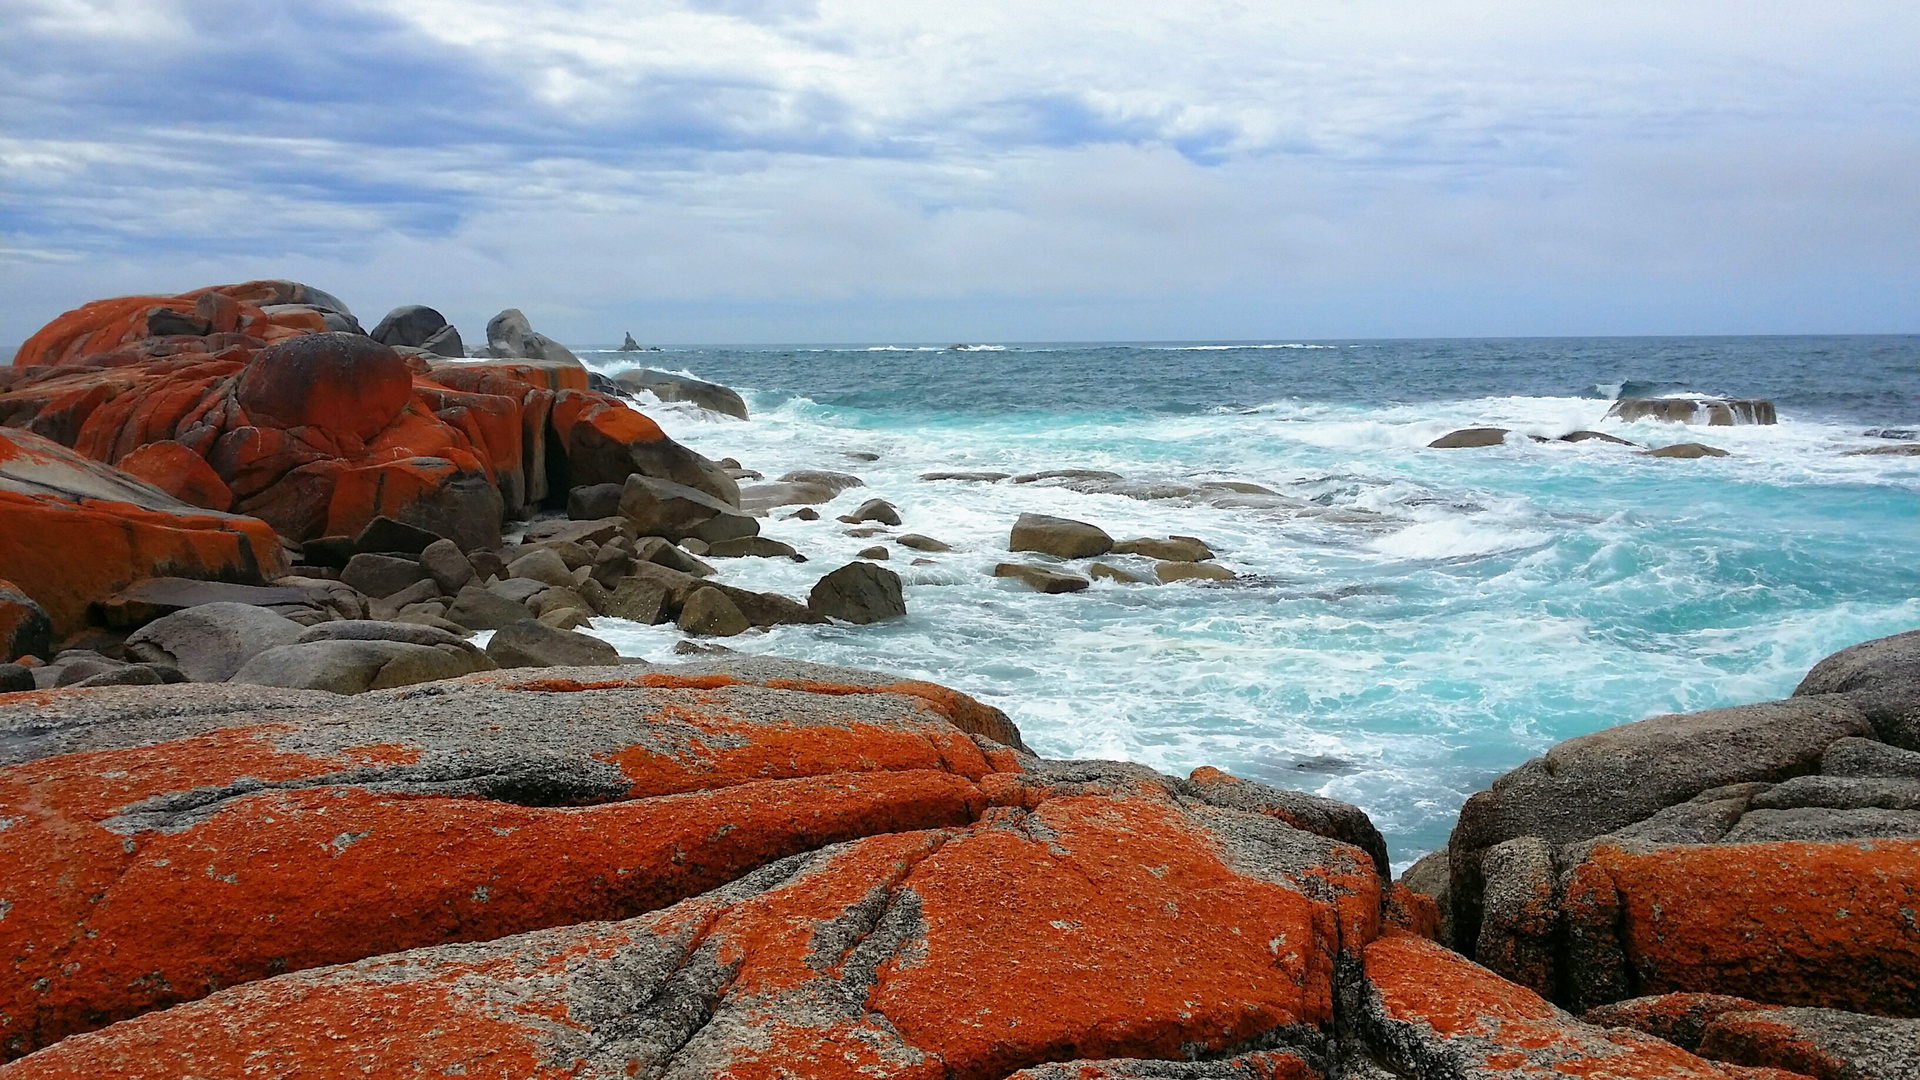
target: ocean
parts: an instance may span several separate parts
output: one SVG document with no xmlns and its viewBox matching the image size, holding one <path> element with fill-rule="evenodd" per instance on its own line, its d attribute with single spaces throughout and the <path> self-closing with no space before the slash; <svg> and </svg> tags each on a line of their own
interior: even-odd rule
<svg viewBox="0 0 1920 1080">
<path fill-rule="evenodd" d="M 1641 717 L 1784 697 L 1818 658 L 1857 641 L 1920 627 L 1920 456 L 1845 456 L 1846 451 L 1913 441 L 1920 428 L 1920 337 L 1634 338 L 1142 344 L 672 348 L 641 353 L 580 352 L 597 371 L 645 365 L 730 385 L 749 402 L 750 421 L 640 399 L 671 436 L 713 458 L 733 457 L 772 480 L 793 469 L 834 469 L 863 479 L 808 523 L 777 508 L 762 529 L 810 557 L 721 562 L 723 581 L 803 598 L 817 577 L 885 538 L 854 538 L 835 516 L 874 496 L 896 504 L 904 526 L 954 546 L 933 556 L 895 547 L 889 564 L 906 581 L 907 619 L 868 627 L 787 627 L 727 640 L 732 649 L 886 670 L 953 686 L 1005 710 L 1044 756 L 1128 759 L 1181 775 L 1200 765 L 1361 805 L 1387 838 L 1397 870 L 1444 842 L 1464 798 L 1556 741 Z M 1103 580 L 1081 594 L 1042 595 L 991 575 L 1015 518 L 1028 510 L 1093 522 L 1118 539 L 1185 533 L 1205 540 L 1237 581 L 1127 586 Z M 1621 391 L 1641 397 L 1689 393 L 1774 400 L 1778 425 L 1714 427 L 1605 419 Z M 1020 473 L 1096 469 L 1125 478 L 1083 490 L 1042 483 L 920 481 L 923 472 L 975 470 Z M 1651 446 L 1696 440 L 1730 451 L 1727 458 L 1660 460 L 1608 442 L 1531 442 L 1593 428 Z M 671 661 L 677 630 L 602 619 L 594 630 L 629 654 Z M 1508 443 L 1485 449 L 1428 450 L 1436 436 L 1470 425 L 1512 428 Z M 1235 496 L 1207 483 L 1255 484 L 1280 496 Z"/>
</svg>

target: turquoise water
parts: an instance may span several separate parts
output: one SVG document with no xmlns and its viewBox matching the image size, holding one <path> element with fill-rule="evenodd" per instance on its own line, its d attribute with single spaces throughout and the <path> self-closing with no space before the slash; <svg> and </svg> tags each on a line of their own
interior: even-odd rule
<svg viewBox="0 0 1920 1080">
<path fill-rule="evenodd" d="M 632 357 L 585 353 L 603 371 L 639 362 L 735 385 L 755 414 L 745 423 L 676 405 L 644 405 L 677 440 L 776 477 L 791 469 L 829 468 L 864 478 L 812 523 L 769 518 L 763 533 L 796 545 L 811 562 L 745 559 L 721 564 L 725 580 L 803 597 L 819 575 L 885 538 L 852 538 L 834 516 L 875 495 L 898 505 L 905 527 L 955 546 L 918 567 L 901 547 L 889 563 L 907 581 L 908 619 L 869 628 L 791 627 L 729 641 L 737 649 L 891 670 L 956 686 L 1006 709 L 1042 754 L 1130 759 L 1182 774 L 1200 764 L 1357 803 L 1373 815 L 1400 866 L 1443 842 L 1464 797 L 1559 739 L 1656 713 L 1783 697 L 1819 657 L 1861 639 L 1920 627 L 1920 457 L 1842 455 L 1920 425 L 1920 338 L 1263 343 L 1267 346 L 1014 346 L 988 351 L 895 348 L 674 350 Z M 1184 533 L 1206 539 L 1238 582 L 1130 587 L 1102 581 L 1085 593 L 1045 597 L 989 575 L 1023 510 L 1094 521 L 1117 538 Z M 1781 424 L 1719 428 L 1603 420 L 1611 396 L 1628 379 L 1650 393 L 1689 391 L 1775 398 Z M 1285 498 L 1220 499 L 1218 491 L 1158 499 L 1037 484 L 922 482 L 934 470 L 1033 471 L 1095 468 L 1153 484 L 1256 483 Z M 1537 444 L 1517 436 L 1495 449 L 1438 451 L 1425 444 L 1451 429 L 1486 424 L 1549 437 L 1589 427 L 1651 445 L 1700 440 L 1732 452 L 1726 459 L 1660 460 L 1605 443 Z M 629 653 L 667 660 L 677 632 L 602 619 L 596 629 Z"/>
</svg>

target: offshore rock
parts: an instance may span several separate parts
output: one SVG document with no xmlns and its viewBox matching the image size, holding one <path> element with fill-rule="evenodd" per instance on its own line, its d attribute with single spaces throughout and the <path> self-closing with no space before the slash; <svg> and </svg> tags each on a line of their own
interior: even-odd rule
<svg viewBox="0 0 1920 1080">
<path fill-rule="evenodd" d="M 703 409 L 742 419 L 748 419 L 748 408 L 738 393 L 722 385 L 650 369 L 631 369 L 613 375 L 614 381 L 630 391 L 647 391 L 663 402 L 689 402 Z"/>
<path fill-rule="evenodd" d="M 1041 514 L 1022 513 L 1010 533 L 1008 551 L 1033 551 L 1068 559 L 1086 558 L 1105 554 L 1113 548 L 1113 541 L 1105 531 L 1088 523 Z"/>
<path fill-rule="evenodd" d="M 808 608 L 817 615 L 862 625 L 906 616 L 907 611 L 900 577 L 892 571 L 869 562 L 857 561 L 843 566 L 820 579 L 809 593 Z"/>
<path fill-rule="evenodd" d="M 1733 426 L 1737 424 L 1771 425 L 1777 423 L 1777 415 L 1773 402 L 1762 399 L 1672 398 L 1622 398 L 1610 408 L 1607 415 L 1630 422 L 1645 419 L 1712 426 Z"/>
<path fill-rule="evenodd" d="M 1489 428 L 1462 429 L 1451 432 L 1436 439 L 1428 444 L 1429 448 L 1478 448 L 1502 445 L 1510 432 L 1506 428 Z"/>
</svg>

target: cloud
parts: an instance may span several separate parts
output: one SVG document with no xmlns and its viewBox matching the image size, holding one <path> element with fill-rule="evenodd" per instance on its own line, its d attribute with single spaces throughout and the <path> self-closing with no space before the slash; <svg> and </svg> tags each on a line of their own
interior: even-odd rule
<svg viewBox="0 0 1920 1080">
<path fill-rule="evenodd" d="M 395 303 L 426 300 L 471 324 L 512 303 L 562 335 L 592 341 L 644 314 L 666 339 L 753 340 L 910 334 L 940 339 L 986 323 L 1010 337 L 1265 336 L 1308 322 L 1330 334 L 1842 329 L 1915 329 L 1912 285 L 1920 275 L 1920 22 L 1906 5 L 1614 4 L 1603 10 L 1490 2 L 1245 5 L 786 2 L 782 0 L 295 3 L 0 1 L 10 36 L 0 52 L 0 168 L 10 195 L 0 210 L 0 340 L 17 340 L 60 309 L 108 291 L 162 291 L 261 274 L 306 276 L 374 315 Z"/>
</svg>

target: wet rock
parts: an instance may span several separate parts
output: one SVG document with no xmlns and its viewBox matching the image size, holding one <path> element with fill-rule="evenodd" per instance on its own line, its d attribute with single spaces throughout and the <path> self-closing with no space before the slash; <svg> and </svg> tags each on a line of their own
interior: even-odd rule
<svg viewBox="0 0 1920 1080">
<path fill-rule="evenodd" d="M 1843 452 L 1842 456 L 1920 456 L 1920 443 L 1905 443 L 1900 445 L 1883 446 L 1852 450 Z"/>
<path fill-rule="evenodd" d="M 636 475 L 627 478 L 619 510 L 640 535 L 659 536 L 675 542 L 692 536 L 707 543 L 756 535 L 760 529 L 756 519 L 700 491 L 667 481 Z"/>
<path fill-rule="evenodd" d="M 1040 514 L 1026 513 L 1019 517 L 1010 534 L 1008 551 L 1033 551 L 1069 559 L 1084 558 L 1106 554 L 1114 546 L 1111 537 L 1099 527 L 1083 522 Z"/>
<path fill-rule="evenodd" d="M 948 471 L 923 473 L 918 477 L 922 481 L 939 481 L 946 480 L 993 483 L 1010 478 L 1011 474 L 991 471 Z"/>
<path fill-rule="evenodd" d="M 927 552 L 944 552 L 953 550 L 950 546 L 938 540 L 919 534 L 903 534 L 895 539 L 895 543 L 911 549 Z"/>
<path fill-rule="evenodd" d="M 138 661 L 168 665 L 180 671 L 187 679 L 197 682 L 222 682 L 232 677 L 248 660 L 265 650 L 297 641 L 307 628 L 267 609 L 237 603 L 216 603 L 181 610 L 150 623 L 128 636 L 125 645 L 128 654 Z"/>
<path fill-rule="evenodd" d="M 850 514 L 841 516 L 838 520 L 851 524 L 874 522 L 896 527 L 902 523 L 895 506 L 885 500 L 876 498 L 864 502 Z"/>
<path fill-rule="evenodd" d="M 1502 445 L 1510 432 L 1505 428 L 1472 428 L 1456 430 L 1438 438 L 1428 444 L 1428 448 L 1480 448 Z"/>
<path fill-rule="evenodd" d="M 859 477 L 849 474 L 825 470 L 798 470 L 786 474 L 779 479 L 783 483 L 825 488 L 834 495 L 852 488 L 864 486 L 864 482 Z"/>
<path fill-rule="evenodd" d="M 636 474 L 695 489 L 730 507 L 739 506 L 740 487 L 716 463 L 668 438 L 655 422 L 609 395 L 571 390 L 555 394 L 551 423 L 565 450 L 569 487 L 624 482 Z"/>
<path fill-rule="evenodd" d="M 820 504 L 829 502 L 838 495 L 835 489 L 822 484 L 777 482 L 751 485 L 741 490 L 740 508 L 747 513 L 763 514 L 782 506 L 801 504 Z M 792 515 L 796 517 L 811 513 L 805 520 L 816 520 L 819 514 L 808 506 Z"/>
<path fill-rule="evenodd" d="M 887 561 L 890 557 L 889 549 L 882 545 L 877 545 L 861 550 L 858 554 L 858 558 L 880 561 Z"/>
<path fill-rule="evenodd" d="M 1012 479 L 1015 484 L 1028 484 L 1046 480 L 1074 480 L 1119 481 L 1125 479 L 1119 474 L 1103 470 L 1083 469 L 1057 469 L 1016 475 Z"/>
<path fill-rule="evenodd" d="M 1705 424 L 1709 426 L 1733 426 L 1737 424 L 1771 425 L 1778 421 L 1773 402 L 1762 399 L 1664 398 L 1624 398 L 1615 402 L 1606 415 L 1630 422 L 1646 419 L 1689 424 Z"/>
<path fill-rule="evenodd" d="M 994 577 L 1016 579 L 1038 592 L 1056 594 L 1082 591 L 1090 586 L 1090 580 L 1072 574 L 1062 573 L 1031 565 L 1014 563 L 1000 563 L 995 566 Z"/>
<path fill-rule="evenodd" d="M 907 612 L 901 580 L 896 573 L 869 562 L 853 562 L 831 572 L 818 581 L 810 592 L 807 607 L 816 615 L 857 624 L 867 624 L 905 616 Z"/>
<path fill-rule="evenodd" d="M 1558 437 L 1558 441 L 1574 443 L 1596 440 L 1613 444 L 1632 446 L 1640 445 L 1606 433 L 1589 430 L 1577 430 Z"/>
<path fill-rule="evenodd" d="M 803 507 L 786 517 L 791 520 L 798 520 L 811 521 L 818 520 L 820 516 L 818 512 L 810 507 Z"/>
<path fill-rule="evenodd" d="M 1682 459 L 1695 459 L 1707 457 L 1725 457 L 1730 456 L 1727 451 L 1698 443 L 1680 443 L 1643 452 L 1643 456 Z"/>
<path fill-rule="evenodd" d="M 417 559 L 369 553 L 353 555 L 341 575 L 341 582 L 370 597 L 377 599 L 391 596 L 419 582 L 431 580 L 431 576 Z"/>
<path fill-rule="evenodd" d="M 1162 583 L 1169 583 L 1186 580 L 1232 580 L 1236 577 L 1229 569 L 1212 563 L 1184 562 L 1157 562 L 1154 568 L 1156 578 Z"/>
<path fill-rule="evenodd" d="M 762 536 L 753 536 L 720 541 L 709 546 L 708 554 L 715 558 L 766 557 L 782 557 L 805 561 L 791 545 Z"/>
<path fill-rule="evenodd" d="M 22 656 L 46 657 L 51 654 L 52 622 L 37 602 L 9 581 L 0 580 L 0 659 L 10 662 Z"/>
<path fill-rule="evenodd" d="M 612 645 L 591 636 L 547 626 L 533 619 L 523 619 L 496 631 L 487 644 L 486 653 L 500 668 L 568 666 L 596 666 L 619 664 L 618 652 Z"/>
<path fill-rule="evenodd" d="M 744 632 L 750 628 L 750 623 L 726 594 L 715 588 L 709 586 L 695 590 L 682 607 L 676 624 L 686 633 L 707 636 L 733 636 Z"/>
<path fill-rule="evenodd" d="M 1154 579 L 1136 574 L 1108 564 L 1096 562 L 1089 567 L 1089 575 L 1092 580 L 1111 580 L 1124 584 L 1154 584 Z"/>
<path fill-rule="evenodd" d="M 634 558 L 638 561 L 655 563 L 683 573 L 701 577 L 712 576 L 714 572 L 713 568 L 691 554 L 688 550 L 659 537 L 645 535 L 634 542 Z M 691 538 L 682 543 L 696 543 Z"/>
<path fill-rule="evenodd" d="M 722 385 L 650 369 L 632 369 L 615 374 L 613 378 L 621 386 L 631 391 L 645 391 L 666 402 L 690 402 L 703 409 L 746 420 L 748 416 L 747 407 L 738 393 Z"/>
<path fill-rule="evenodd" d="M 1117 543 L 1112 546 L 1112 553 L 1120 555 L 1138 555 L 1164 562 L 1198 562 L 1212 559 L 1215 555 L 1206 544 L 1194 537 L 1180 536 L 1171 536 L 1164 539 L 1142 538 Z"/>
</svg>

